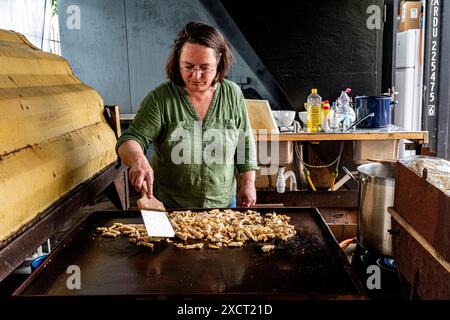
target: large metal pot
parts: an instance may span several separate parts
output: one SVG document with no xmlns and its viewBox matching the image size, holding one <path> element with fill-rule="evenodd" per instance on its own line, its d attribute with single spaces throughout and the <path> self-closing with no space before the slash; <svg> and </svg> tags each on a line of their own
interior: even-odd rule
<svg viewBox="0 0 450 320">
<path fill-rule="evenodd" d="M 357 167 L 358 175 L 354 178 L 360 182 L 359 195 L 358 220 L 357 238 L 359 243 L 369 251 L 386 256 L 392 256 L 392 239 L 389 231 L 391 228 L 391 215 L 387 212 L 387 208 L 393 206 L 394 200 L 395 178 L 395 164 L 368 163 Z"/>
<path fill-rule="evenodd" d="M 356 120 L 362 119 L 369 114 L 373 113 L 375 115 L 371 118 L 367 118 L 359 123 L 358 123 L 357 127 L 364 128 L 381 128 L 386 127 L 391 125 L 391 115 L 392 107 L 390 107 L 398 102 L 396 101 L 391 101 L 391 97 L 382 95 L 383 96 L 358 96 L 355 98 L 356 102 Z"/>
</svg>

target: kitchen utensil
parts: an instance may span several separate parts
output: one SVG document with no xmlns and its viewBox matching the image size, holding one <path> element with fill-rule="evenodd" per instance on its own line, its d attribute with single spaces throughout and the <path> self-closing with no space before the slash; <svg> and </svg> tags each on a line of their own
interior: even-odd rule
<svg viewBox="0 0 450 320">
<path fill-rule="evenodd" d="M 175 237 L 175 232 L 169 220 L 165 211 L 161 211 L 151 210 L 153 211 L 145 210 L 141 210 L 141 212 L 144 222 L 148 236 L 155 237 Z"/>
<path fill-rule="evenodd" d="M 362 118 L 363 119 L 357 120 L 347 128 L 344 132 L 347 132 L 365 120 L 370 117 L 374 117 L 374 113 L 371 113 L 367 115 Z"/>
<path fill-rule="evenodd" d="M 284 241 L 279 240 L 259 243 L 248 240 L 242 248 L 222 247 L 219 251 L 207 247 L 208 242 L 200 239 L 190 240 L 186 243 L 205 243 L 204 249 L 184 250 L 164 241 L 154 243 L 153 250 L 129 242 L 126 236 L 109 239 L 94 235 L 97 227 L 111 227 L 114 223 L 133 224 L 142 224 L 139 212 L 133 210 L 123 211 L 116 210 L 90 213 L 63 241 L 54 252 L 54 257 L 45 261 L 45 266 L 26 279 L 14 293 L 16 299 L 66 298 L 87 297 L 91 299 L 116 296 L 115 305 L 126 299 L 144 299 L 150 301 L 187 299 L 191 301 L 206 299 L 226 300 L 243 298 L 257 300 L 263 298 L 274 300 L 287 299 L 293 300 L 316 299 L 361 299 L 365 297 L 363 288 L 319 211 L 314 208 L 265 207 L 257 209 L 263 218 L 267 213 L 288 215 L 297 233 L 295 238 Z M 67 267 L 74 264 L 81 270 L 81 285 L 79 290 L 67 290 Z M 262 252 L 261 246 L 268 243 L 275 244 L 275 252 L 267 254 Z M 235 210 L 246 214 L 247 208 L 236 208 Z M 208 211 L 213 208 L 201 208 L 192 212 Z M 173 241 L 184 244 L 180 238 Z"/>
<path fill-rule="evenodd" d="M 137 201 L 137 205 L 141 212 L 147 232 L 148 236 L 157 237 L 174 237 L 175 233 L 169 220 L 162 204 L 159 205 L 157 200 L 154 197 L 151 199 L 147 198 L 146 186 L 145 183 L 141 189 L 141 198 Z M 150 210 L 144 210 L 146 209 L 152 209 Z"/>
<path fill-rule="evenodd" d="M 358 96 L 355 98 L 356 102 L 356 119 L 357 121 L 364 118 L 368 114 L 374 113 L 374 117 L 365 120 L 358 124 L 358 127 L 365 128 L 380 128 L 390 126 L 392 122 L 391 118 L 392 106 L 398 103 L 397 101 L 392 101 L 390 96 L 380 95 L 382 96 Z"/>
<path fill-rule="evenodd" d="M 165 210 L 164 205 L 158 200 L 154 197 L 153 196 L 150 200 L 147 196 L 147 194 L 145 190 L 147 188 L 143 187 L 141 190 L 141 196 L 142 197 L 137 200 L 137 205 L 138 209 L 143 210 L 141 209 L 154 210 L 152 209 L 161 210 Z"/>
<path fill-rule="evenodd" d="M 302 111 L 297 113 L 299 114 L 298 115 L 300 119 L 303 124 L 303 127 L 306 127 L 307 121 L 307 111 Z"/>
<path fill-rule="evenodd" d="M 358 228 L 357 233 L 358 242 L 365 248 L 370 251 L 387 256 L 392 256 L 392 237 L 389 231 L 391 228 L 391 217 L 387 210 L 388 207 L 392 207 L 394 202 L 395 180 L 395 165 L 390 165 L 378 163 L 369 163 L 357 167 L 358 173 L 355 175 L 343 166 L 343 170 L 350 176 L 359 182 Z"/>
<path fill-rule="evenodd" d="M 285 110 L 272 110 L 272 113 L 275 119 L 276 123 L 278 127 L 290 127 L 292 124 L 295 118 L 295 111 Z"/>
</svg>

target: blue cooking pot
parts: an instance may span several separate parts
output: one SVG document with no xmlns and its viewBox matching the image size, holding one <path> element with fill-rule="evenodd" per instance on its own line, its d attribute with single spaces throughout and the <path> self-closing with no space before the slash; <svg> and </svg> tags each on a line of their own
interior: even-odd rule
<svg viewBox="0 0 450 320">
<path fill-rule="evenodd" d="M 374 117 L 370 117 L 364 120 L 356 126 L 358 127 L 363 128 L 381 128 L 386 127 L 391 125 L 392 121 L 391 120 L 392 106 L 398 102 L 396 101 L 391 101 L 391 97 L 383 95 L 379 96 L 358 96 L 355 98 L 356 102 L 356 119 L 357 121 L 363 118 L 369 114 L 374 113 Z"/>
</svg>

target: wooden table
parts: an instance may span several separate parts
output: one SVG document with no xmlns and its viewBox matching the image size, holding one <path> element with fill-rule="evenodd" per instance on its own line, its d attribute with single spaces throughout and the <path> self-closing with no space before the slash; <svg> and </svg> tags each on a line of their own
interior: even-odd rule
<svg viewBox="0 0 450 320">
<path fill-rule="evenodd" d="M 428 131 L 410 131 L 393 125 L 387 128 L 371 129 L 358 129 L 346 133 L 340 132 L 341 133 L 307 132 L 291 133 L 269 134 L 266 135 L 262 134 L 256 134 L 255 137 L 257 141 L 353 141 L 376 140 L 401 140 L 403 139 L 412 141 L 420 145 L 428 143 Z"/>
<path fill-rule="evenodd" d="M 283 159 L 290 164 L 280 163 L 280 165 L 285 166 L 290 170 L 289 165 L 294 162 L 297 155 L 292 146 L 287 147 L 286 145 L 292 143 L 294 144 L 328 142 L 346 142 L 354 142 L 353 149 L 353 161 L 357 164 L 366 163 L 367 161 L 394 160 L 398 159 L 399 140 L 407 140 L 413 142 L 415 146 L 416 153 L 420 153 L 423 144 L 428 143 L 428 131 L 409 131 L 393 125 L 386 128 L 372 129 L 358 129 L 345 133 L 341 132 L 337 133 L 331 133 L 317 132 L 313 133 L 307 132 L 291 133 L 269 134 L 256 134 L 255 138 L 257 145 L 271 142 L 280 142 L 279 151 L 280 154 L 279 159 Z M 271 170 L 271 181 L 276 181 L 276 177 Z M 261 180 L 260 185 L 266 184 L 265 180 Z M 273 203 L 274 199 L 267 200 Z M 290 163 L 287 159 L 292 159 Z M 262 173 L 259 175 L 268 175 Z M 271 183 L 270 187 L 274 188 Z M 260 159 L 263 156 L 259 155 Z M 291 205 L 296 205 L 292 202 Z M 258 188 L 265 188 L 260 186 Z"/>
</svg>

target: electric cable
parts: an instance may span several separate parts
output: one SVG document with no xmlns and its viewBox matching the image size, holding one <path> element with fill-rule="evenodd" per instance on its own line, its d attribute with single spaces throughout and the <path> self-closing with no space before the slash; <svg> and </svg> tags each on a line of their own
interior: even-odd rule
<svg viewBox="0 0 450 320">
<path fill-rule="evenodd" d="M 341 156 L 343 151 L 344 143 L 342 140 L 340 147 L 339 155 L 337 157 L 333 162 L 327 165 L 312 165 L 305 162 L 300 156 L 300 152 L 298 146 L 299 145 L 296 145 L 295 150 L 297 156 L 301 163 L 302 163 L 307 167 L 315 169 L 321 169 L 330 167 L 337 163 L 339 166 Z"/>
</svg>

